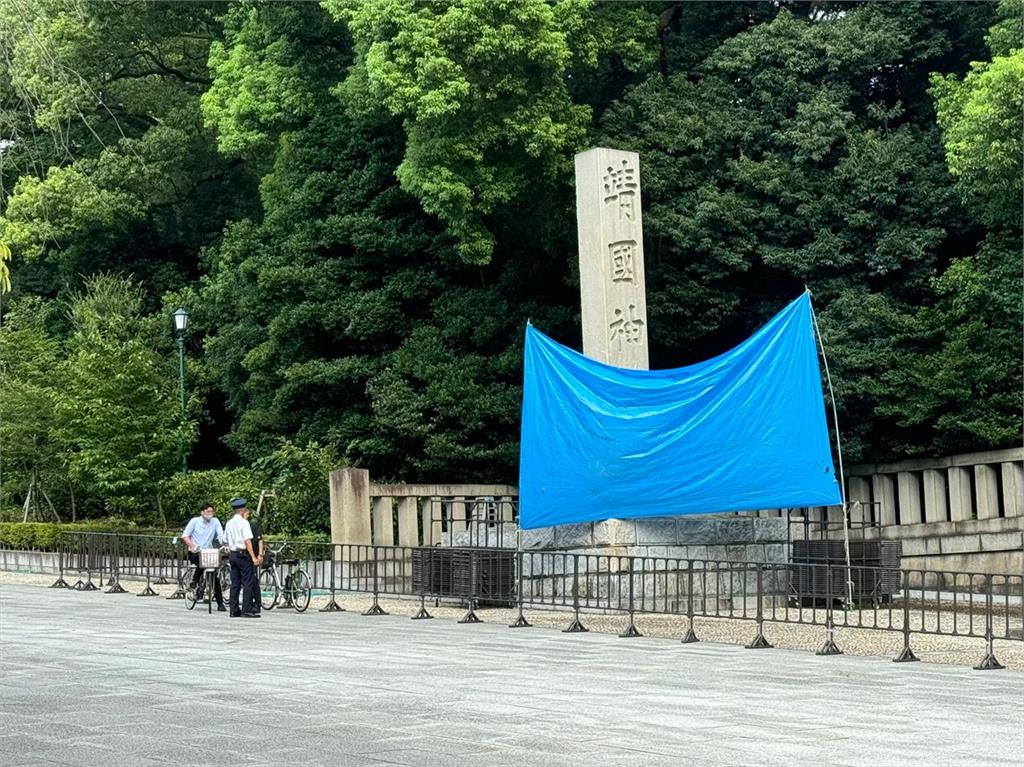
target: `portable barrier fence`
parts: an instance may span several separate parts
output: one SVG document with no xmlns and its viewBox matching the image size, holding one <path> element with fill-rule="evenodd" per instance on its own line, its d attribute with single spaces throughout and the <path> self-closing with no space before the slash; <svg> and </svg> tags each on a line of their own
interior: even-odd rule
<svg viewBox="0 0 1024 767">
<path fill-rule="evenodd" d="M 152 586 L 172 583 L 177 587 L 167 599 L 181 599 L 184 593 L 182 579 L 187 564 L 185 547 L 177 537 L 149 535 L 130 535 L 114 533 L 62 533 L 57 537 L 58 578 L 50 587 L 89 591 L 105 589 L 107 593 L 128 593 L 122 583 L 123 579 L 144 579 L 147 585 L 137 596 L 159 596 Z"/>
<path fill-rule="evenodd" d="M 1003 668 L 995 656 L 994 641 L 1023 641 L 1024 575 L 941 571 L 827 563 L 761 563 L 479 548 L 415 547 L 289 542 L 269 567 L 276 568 L 281 583 L 299 570 L 306 574 L 311 592 L 330 597 L 321 612 L 343 611 L 343 594 L 369 594 L 372 603 L 363 615 L 385 615 L 380 598 L 413 598 L 421 603 L 414 619 L 430 618 L 426 603 L 456 602 L 467 609 L 460 623 L 480 622 L 476 609 L 489 605 L 516 609 L 512 628 L 529 627 L 525 610 L 553 610 L 571 613 L 565 632 L 583 632 L 585 614 L 624 615 L 623 637 L 641 636 L 634 619 L 638 615 L 663 615 L 685 618 L 684 643 L 698 641 L 694 619 L 744 620 L 752 623 L 751 649 L 771 647 L 763 629 L 766 623 L 820 626 L 824 636 L 819 655 L 842 654 L 834 636 L 837 628 L 892 632 L 902 635 L 902 648 L 894 662 L 918 661 L 911 647 L 912 635 L 931 635 L 978 639 L 984 643 L 984 656 L 975 669 Z M 170 582 L 180 589 L 185 557 L 181 542 L 167 537 L 97 533 L 66 533 L 59 536 L 60 577 L 52 586 L 123 593 L 123 578 L 146 582 L 140 596 L 156 593 L 152 586 Z"/>
</svg>

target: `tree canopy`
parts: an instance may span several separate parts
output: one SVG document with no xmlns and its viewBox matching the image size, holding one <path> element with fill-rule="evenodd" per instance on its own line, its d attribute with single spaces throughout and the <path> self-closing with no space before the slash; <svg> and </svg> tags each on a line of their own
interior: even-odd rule
<svg viewBox="0 0 1024 767">
<path fill-rule="evenodd" d="M 59 502 L 97 513 L 155 507 L 173 496 L 183 453 L 194 468 L 307 478 L 330 461 L 361 465 L 382 481 L 514 481 L 517 471 L 523 328 L 527 319 L 565 343 L 578 347 L 580 314 L 572 168 L 574 153 L 599 144 L 640 153 L 652 366 L 678 366 L 716 355 L 741 340 L 807 285 L 812 291 L 834 379 L 844 453 L 849 460 L 885 460 L 1014 445 L 1021 436 L 1021 229 L 1024 54 L 1021 0 L 989 4 L 778 2 L 595 3 L 590 0 L 324 0 L 320 3 L 89 3 L 82 0 L 0 0 L 0 457 L 0 509 L 22 499 L 36 471 Z M 181 414 L 170 312 L 180 305 L 192 314 L 185 345 L 189 403 Z M 293 529 L 317 525 L 295 493 Z"/>
</svg>

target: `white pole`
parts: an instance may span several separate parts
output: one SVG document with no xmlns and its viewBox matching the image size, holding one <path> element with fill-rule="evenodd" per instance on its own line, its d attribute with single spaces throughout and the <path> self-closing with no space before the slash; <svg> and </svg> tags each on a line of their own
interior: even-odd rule
<svg viewBox="0 0 1024 767">
<path fill-rule="evenodd" d="M 849 520 L 848 507 L 845 494 L 845 480 L 837 411 L 832 383 L 823 343 L 820 331 L 812 304 L 811 308 L 812 318 L 825 370 L 833 416 L 833 422 L 835 427 L 840 489 L 843 518 L 844 544 L 845 560 L 847 575 L 847 608 L 851 607 L 853 602 L 852 596 L 853 592 L 852 570 L 850 555 L 849 528 Z"/>
</svg>

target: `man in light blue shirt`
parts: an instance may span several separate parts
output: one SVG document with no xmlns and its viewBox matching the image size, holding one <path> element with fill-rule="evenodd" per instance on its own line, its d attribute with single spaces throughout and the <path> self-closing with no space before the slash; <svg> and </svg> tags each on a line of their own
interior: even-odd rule
<svg viewBox="0 0 1024 767">
<path fill-rule="evenodd" d="M 200 549 L 213 547 L 215 538 L 221 546 L 226 543 L 226 536 L 219 520 L 215 517 L 212 503 L 203 503 L 200 508 L 200 514 L 189 521 L 181 536 L 182 540 L 188 548 L 188 560 L 195 565 L 191 588 L 196 589 L 197 599 L 201 598 L 204 580 L 200 566 Z M 214 595 L 218 605 L 218 611 L 226 611 L 223 599 L 222 588 L 218 578 L 214 577 Z"/>
</svg>

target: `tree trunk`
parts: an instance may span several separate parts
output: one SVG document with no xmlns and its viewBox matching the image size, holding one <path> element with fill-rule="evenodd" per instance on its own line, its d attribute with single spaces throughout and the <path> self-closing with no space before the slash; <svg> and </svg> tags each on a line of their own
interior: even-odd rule
<svg viewBox="0 0 1024 767">
<path fill-rule="evenodd" d="M 28 488 L 23 506 L 23 523 L 28 521 L 28 517 L 34 485 L 30 477 L 30 483 Z"/>
<path fill-rule="evenodd" d="M 40 483 L 40 491 L 57 523 L 61 523 L 62 521 L 53 504 L 45 490 Z"/>
<path fill-rule="evenodd" d="M 167 528 L 167 523 L 162 504 L 161 494 L 158 488 L 156 491 L 156 504 L 159 516 L 164 530 L 168 529 Z"/>
</svg>

